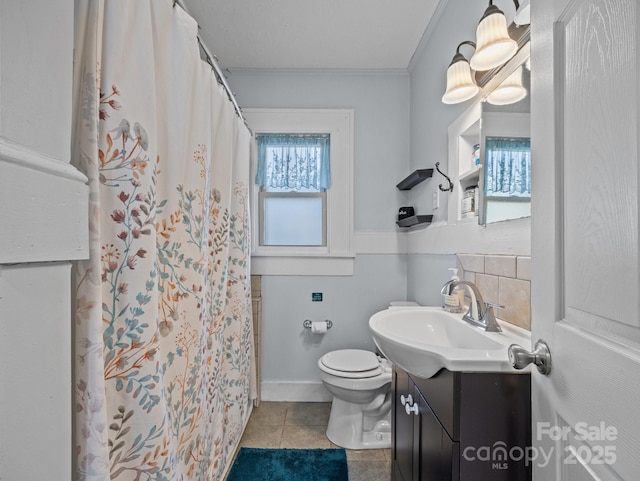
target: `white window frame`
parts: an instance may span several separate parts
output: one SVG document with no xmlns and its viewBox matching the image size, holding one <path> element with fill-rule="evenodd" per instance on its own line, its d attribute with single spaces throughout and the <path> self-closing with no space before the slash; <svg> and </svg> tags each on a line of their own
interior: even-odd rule
<svg viewBox="0 0 640 481">
<path fill-rule="evenodd" d="M 355 255 L 354 248 L 353 182 L 354 164 L 354 113 L 352 109 L 248 109 L 242 109 L 247 122 L 254 135 L 251 164 L 251 179 L 252 245 L 252 274 L 263 275 L 352 275 Z M 262 133 L 295 133 L 330 134 L 331 187 L 327 190 L 326 235 L 326 246 L 261 246 L 259 242 L 260 222 L 259 210 L 260 187 L 255 184 L 255 178 L 257 167 L 257 151 L 255 143 L 255 136 Z"/>
</svg>

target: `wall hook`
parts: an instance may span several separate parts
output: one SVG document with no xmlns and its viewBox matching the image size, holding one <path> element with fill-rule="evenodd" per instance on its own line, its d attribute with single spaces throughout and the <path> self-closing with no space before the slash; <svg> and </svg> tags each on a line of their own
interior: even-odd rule
<svg viewBox="0 0 640 481">
<path fill-rule="evenodd" d="M 452 191 L 454 186 L 449 177 L 445 174 L 439 169 L 439 162 L 436 162 L 435 166 L 437 171 L 447 179 L 449 186 L 448 188 L 443 188 L 443 184 L 439 184 L 439 189 L 444 192 L 451 191 Z"/>
</svg>

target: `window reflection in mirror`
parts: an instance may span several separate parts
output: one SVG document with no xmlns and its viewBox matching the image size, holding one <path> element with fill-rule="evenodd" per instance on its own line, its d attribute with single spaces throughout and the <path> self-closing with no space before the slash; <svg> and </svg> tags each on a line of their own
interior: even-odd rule
<svg viewBox="0 0 640 481">
<path fill-rule="evenodd" d="M 483 170 L 481 177 L 482 205 L 479 222 L 483 224 L 530 216 L 531 180 L 530 123 L 530 73 L 526 62 L 514 70 L 499 86 L 486 96 L 482 103 L 481 124 L 481 155 Z M 506 89 L 499 93 L 500 88 Z M 512 92 L 506 92 L 507 87 Z"/>
<path fill-rule="evenodd" d="M 530 138 L 506 137 L 485 137 L 484 193 L 487 216 L 486 223 L 515 218 L 531 216 L 530 200 L 531 196 L 531 161 Z"/>
</svg>

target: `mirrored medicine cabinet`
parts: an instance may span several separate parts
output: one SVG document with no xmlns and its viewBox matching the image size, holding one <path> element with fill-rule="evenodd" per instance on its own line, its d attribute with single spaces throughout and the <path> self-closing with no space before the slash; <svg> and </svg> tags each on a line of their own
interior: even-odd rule
<svg viewBox="0 0 640 481">
<path fill-rule="evenodd" d="M 449 173 L 454 185 L 449 207 L 449 220 L 456 222 L 476 222 L 483 225 L 531 216 L 530 88 L 529 42 L 523 45 L 515 56 L 497 72 L 492 72 L 484 79 L 481 96 L 449 128 Z M 500 91 L 515 80 L 522 86 L 520 95 L 507 99 L 500 99 Z"/>
</svg>

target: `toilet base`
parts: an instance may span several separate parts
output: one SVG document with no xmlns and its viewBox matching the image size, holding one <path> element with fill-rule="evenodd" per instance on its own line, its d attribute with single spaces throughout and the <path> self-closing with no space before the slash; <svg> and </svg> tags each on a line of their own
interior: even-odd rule
<svg viewBox="0 0 640 481">
<path fill-rule="evenodd" d="M 378 408 L 367 411 L 364 405 L 347 402 L 334 397 L 326 434 L 329 440 L 340 447 L 357 450 L 368 449 L 385 449 L 391 447 L 390 402 L 385 402 Z"/>
</svg>

